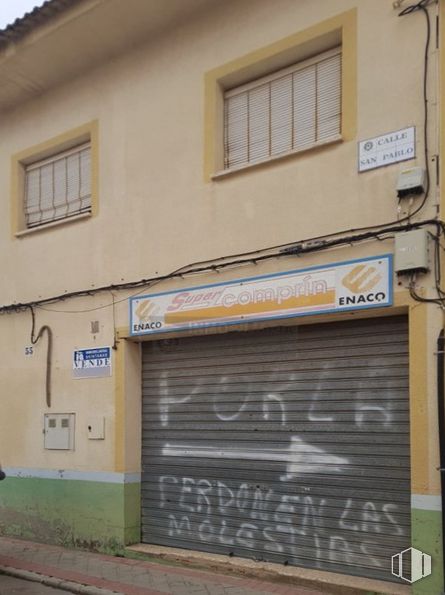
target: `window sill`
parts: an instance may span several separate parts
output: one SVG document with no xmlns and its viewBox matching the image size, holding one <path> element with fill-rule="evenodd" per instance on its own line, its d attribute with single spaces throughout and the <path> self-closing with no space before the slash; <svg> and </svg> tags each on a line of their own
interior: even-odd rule
<svg viewBox="0 0 445 595">
<path fill-rule="evenodd" d="M 87 212 L 89 213 L 84 213 L 63 219 L 38 226 L 27 229 L 22 230 L 15 233 L 15 237 L 19 238 L 43 231 L 57 227 L 63 225 L 69 224 L 77 221 L 91 218 L 92 214 L 91 212 Z"/>
<path fill-rule="evenodd" d="M 246 171 L 256 167 L 282 160 L 297 155 L 330 145 L 340 143 L 343 139 L 341 135 L 337 135 L 327 140 L 322 141 L 303 148 L 290 151 L 271 157 L 269 157 L 253 162 L 214 173 L 211 177 L 212 180 L 218 180 L 237 173 Z"/>
</svg>

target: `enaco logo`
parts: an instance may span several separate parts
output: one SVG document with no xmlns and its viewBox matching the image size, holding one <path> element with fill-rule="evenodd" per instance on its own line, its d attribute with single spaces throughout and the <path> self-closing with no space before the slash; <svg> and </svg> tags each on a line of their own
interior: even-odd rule
<svg viewBox="0 0 445 595">
<path fill-rule="evenodd" d="M 416 548 L 411 547 L 392 556 L 392 564 L 391 573 L 395 576 L 411 584 L 421 579 L 430 575 L 432 571 L 431 566 L 431 556 L 416 549 Z"/>
<path fill-rule="evenodd" d="M 135 315 L 139 318 L 139 323 L 132 324 L 132 332 L 136 333 L 141 332 L 153 331 L 162 328 L 163 324 L 160 319 L 156 319 L 156 315 L 159 309 L 154 303 L 147 299 L 141 301 L 135 311 Z"/>
<path fill-rule="evenodd" d="M 154 305 L 150 300 L 146 299 L 141 302 L 140 303 L 135 311 L 136 316 L 138 317 L 141 322 L 148 321 L 149 317 L 153 310 L 154 306 Z"/>
<path fill-rule="evenodd" d="M 366 292 L 375 287 L 382 277 L 379 273 L 375 274 L 376 270 L 376 267 L 359 264 L 352 269 L 348 274 L 343 277 L 342 282 L 343 286 L 355 294 Z"/>
</svg>

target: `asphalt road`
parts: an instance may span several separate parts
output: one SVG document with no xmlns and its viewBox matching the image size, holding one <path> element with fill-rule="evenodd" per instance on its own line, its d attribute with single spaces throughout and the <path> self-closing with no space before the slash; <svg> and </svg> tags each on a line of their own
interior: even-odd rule
<svg viewBox="0 0 445 595">
<path fill-rule="evenodd" d="M 25 580 L 0 574 L 0 595 L 66 595 L 67 591 L 46 586 L 38 583 Z"/>
</svg>

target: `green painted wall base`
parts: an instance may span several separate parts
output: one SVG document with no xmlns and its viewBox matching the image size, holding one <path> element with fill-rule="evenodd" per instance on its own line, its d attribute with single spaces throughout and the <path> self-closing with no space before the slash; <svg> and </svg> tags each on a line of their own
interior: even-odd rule
<svg viewBox="0 0 445 595">
<path fill-rule="evenodd" d="M 416 509 L 412 509 L 411 517 L 412 525 L 412 546 L 428 554 L 432 557 L 432 574 L 428 577 L 419 580 L 412 585 L 412 592 L 416 595 L 439 595 L 443 593 L 444 589 L 443 561 L 442 554 L 442 513 L 439 511 L 431 511 Z"/>
<path fill-rule="evenodd" d="M 123 484 L 73 480 L 9 477 L 0 484 L 0 534 L 70 547 L 82 548 L 114 554 L 124 554 L 125 545 L 140 542 L 140 483 Z M 444 583 L 442 555 L 441 512 L 412 509 L 412 546 L 432 556 L 432 575 L 412 584 L 412 594 L 417 595 L 439 595 L 443 593 Z"/>
<path fill-rule="evenodd" d="M 84 548 L 113 554 L 122 553 L 126 545 L 140 541 L 140 483 L 120 484 L 72 480 L 9 477 L 0 484 L 0 534 L 19 537 L 27 539 L 70 547 Z"/>
</svg>

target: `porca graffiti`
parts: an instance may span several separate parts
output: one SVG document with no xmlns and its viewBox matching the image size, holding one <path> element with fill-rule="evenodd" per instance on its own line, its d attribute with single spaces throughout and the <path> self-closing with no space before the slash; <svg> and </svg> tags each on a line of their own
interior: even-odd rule
<svg viewBox="0 0 445 595">
<path fill-rule="evenodd" d="M 404 390 L 403 381 L 394 382 L 376 371 L 372 391 L 367 380 L 348 379 L 348 371 L 340 373 L 345 382 L 336 384 L 336 371 L 321 363 L 315 381 L 296 371 L 262 372 L 260 383 L 254 376 L 225 374 L 211 377 L 187 378 L 186 386 L 180 386 L 172 372 L 162 370 L 157 386 L 159 420 L 162 431 L 155 440 L 164 473 L 148 472 L 147 491 L 151 500 L 158 500 L 156 517 L 148 521 L 151 535 L 158 534 L 158 542 L 212 550 L 336 570 L 346 564 L 374 569 L 382 577 L 391 553 L 409 544 L 409 475 L 406 464 L 407 441 L 398 442 L 398 434 L 407 433 L 407 409 L 400 406 Z M 369 439 L 375 443 L 374 451 L 369 453 Z M 336 434 L 325 440 L 323 432 Z"/>
</svg>

